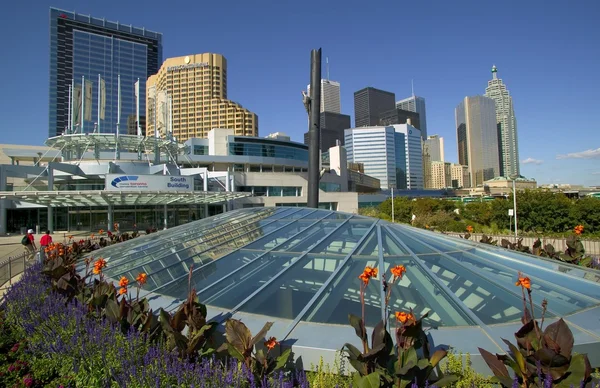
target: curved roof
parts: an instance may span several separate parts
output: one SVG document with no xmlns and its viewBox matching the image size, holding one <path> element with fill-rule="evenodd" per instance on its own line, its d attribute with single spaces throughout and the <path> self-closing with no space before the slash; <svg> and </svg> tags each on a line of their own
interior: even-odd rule
<svg viewBox="0 0 600 388">
<path fill-rule="evenodd" d="M 379 268 L 379 276 L 370 282 L 365 293 L 367 325 L 374 326 L 384 314 L 381 274 L 388 273 L 391 266 L 402 264 L 408 269 L 402 280 L 392 288 L 388 314 L 412 308 L 417 316 L 430 312 L 424 323 L 430 328 L 434 344 L 446 344 L 476 356 L 477 346 L 500 353 L 505 347 L 500 338 L 512 338 L 519 326 L 523 306 L 520 289 L 514 285 L 520 270 L 531 278 L 536 317 L 540 317 L 543 298 L 548 300 L 547 323 L 564 316 L 575 335 L 576 343 L 588 352 L 592 363 L 600 361 L 600 329 L 596 323 L 600 314 L 600 272 L 474 242 L 367 217 L 317 209 L 279 207 L 239 209 L 108 247 L 93 254 L 107 259 L 106 276 L 114 280 L 124 276 L 134 279 L 140 271 L 148 274 L 148 283 L 144 286 L 153 308 L 175 309 L 186 296 L 188 289 L 188 272 L 192 268 L 191 282 L 212 318 L 223 320 L 233 315 L 244 320 L 254 332 L 266 321 L 276 321 L 270 334 L 282 339 L 293 339 L 296 352 L 312 361 L 327 351 L 339 350 L 345 342 L 356 342 L 354 331 L 348 324 L 348 313 L 360 314 L 359 275 L 367 265 Z"/>
</svg>

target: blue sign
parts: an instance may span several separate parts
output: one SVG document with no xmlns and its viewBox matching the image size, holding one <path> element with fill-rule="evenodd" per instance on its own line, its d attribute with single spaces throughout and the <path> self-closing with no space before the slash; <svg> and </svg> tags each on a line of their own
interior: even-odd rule
<svg viewBox="0 0 600 388">
<path fill-rule="evenodd" d="M 112 180 L 111 185 L 116 188 L 119 188 L 119 185 L 117 185 L 121 182 L 130 181 L 137 181 L 139 177 L 137 176 L 121 176 Z M 146 186 L 145 184 L 142 185 Z M 131 185 L 126 185 L 129 186 Z"/>
</svg>

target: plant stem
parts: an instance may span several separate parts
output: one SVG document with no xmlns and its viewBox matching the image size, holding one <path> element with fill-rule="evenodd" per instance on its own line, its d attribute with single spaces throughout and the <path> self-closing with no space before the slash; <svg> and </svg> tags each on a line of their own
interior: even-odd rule
<svg viewBox="0 0 600 388">
<path fill-rule="evenodd" d="M 529 303 L 530 301 L 531 311 L 531 316 L 534 323 L 534 327 L 536 331 L 538 338 L 538 342 L 539 340 L 541 345 L 541 335 L 538 327 L 535 321 L 534 314 L 534 308 L 531 295 L 531 291 L 529 290 L 528 289 Z"/>
<path fill-rule="evenodd" d="M 361 305 L 362 312 L 361 321 L 362 338 L 364 353 L 368 353 L 368 345 L 366 339 L 365 340 L 366 335 L 365 314 L 365 307 L 364 294 L 366 287 L 365 283 L 361 283 L 360 293 Z"/>
</svg>

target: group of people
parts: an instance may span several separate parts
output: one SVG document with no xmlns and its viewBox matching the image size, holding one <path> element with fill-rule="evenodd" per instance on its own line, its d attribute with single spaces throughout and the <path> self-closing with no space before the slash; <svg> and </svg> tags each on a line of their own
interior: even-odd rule
<svg viewBox="0 0 600 388">
<path fill-rule="evenodd" d="M 30 255 L 30 260 L 33 259 L 38 249 L 36 245 L 33 229 L 29 229 L 25 235 L 22 240 L 22 244 Z M 48 229 L 45 234 L 41 237 L 39 243 L 42 250 L 49 246 L 52 242 L 52 238 Z"/>
</svg>

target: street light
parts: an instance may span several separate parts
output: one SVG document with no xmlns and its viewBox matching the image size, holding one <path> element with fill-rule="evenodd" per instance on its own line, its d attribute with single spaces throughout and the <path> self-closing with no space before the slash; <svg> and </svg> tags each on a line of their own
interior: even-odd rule
<svg viewBox="0 0 600 388">
<path fill-rule="evenodd" d="M 513 175 L 508 178 L 512 180 L 513 190 L 513 207 L 514 211 L 515 227 L 515 242 L 518 238 L 518 230 L 517 215 L 517 211 L 516 190 L 516 179 L 520 176 L 516 175 Z"/>
</svg>

